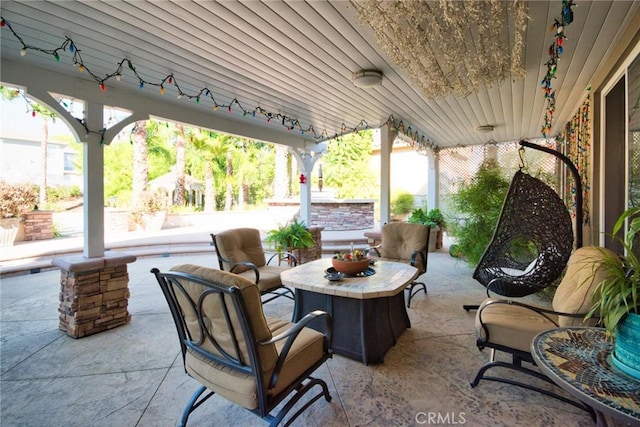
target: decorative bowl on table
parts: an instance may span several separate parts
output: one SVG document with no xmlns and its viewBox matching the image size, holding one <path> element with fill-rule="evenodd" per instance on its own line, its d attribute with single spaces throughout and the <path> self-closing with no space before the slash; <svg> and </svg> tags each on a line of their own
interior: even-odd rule
<svg viewBox="0 0 640 427">
<path fill-rule="evenodd" d="M 353 254 L 350 253 L 345 255 L 340 254 L 333 257 L 332 260 L 332 264 L 335 270 L 346 275 L 355 275 L 364 271 L 369 267 L 369 258 L 357 252 Z"/>
</svg>

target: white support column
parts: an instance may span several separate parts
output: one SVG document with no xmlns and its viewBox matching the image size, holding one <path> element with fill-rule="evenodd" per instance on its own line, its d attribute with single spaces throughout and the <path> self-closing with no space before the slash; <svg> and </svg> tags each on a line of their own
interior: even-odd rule
<svg viewBox="0 0 640 427">
<path fill-rule="evenodd" d="M 83 168 L 84 190 L 83 200 L 84 204 L 84 256 L 88 258 L 100 257 L 104 256 L 104 154 L 101 134 L 89 132 L 86 136 L 82 136 L 84 145 Z M 86 119 L 87 128 L 92 131 L 100 131 L 103 127 L 103 105 L 95 102 L 88 102 L 86 106 Z"/>
<path fill-rule="evenodd" d="M 391 155 L 393 143 L 395 139 L 395 130 L 387 124 L 385 124 L 374 134 L 379 135 L 381 151 L 380 160 L 381 163 L 380 168 L 381 175 L 380 180 L 381 187 L 380 192 L 380 227 L 384 224 L 390 222 L 390 183 Z"/>
<path fill-rule="evenodd" d="M 311 227 L 311 175 L 315 164 L 321 157 L 321 151 L 303 151 L 289 148 L 289 150 L 298 163 L 300 170 L 300 174 L 304 175 L 306 182 L 301 184 L 300 180 L 301 176 L 298 177 L 298 180 L 300 188 L 300 220 L 304 222 L 307 227 Z M 315 149 L 319 150 L 323 148 L 318 145 Z"/>
<path fill-rule="evenodd" d="M 427 201 L 429 209 L 439 208 L 439 159 L 436 153 L 430 152 L 427 154 L 428 162 L 428 180 Z"/>
</svg>

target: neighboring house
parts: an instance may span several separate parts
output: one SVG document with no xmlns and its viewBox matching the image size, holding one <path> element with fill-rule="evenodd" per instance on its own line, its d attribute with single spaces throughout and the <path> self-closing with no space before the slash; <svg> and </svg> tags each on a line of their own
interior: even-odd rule
<svg viewBox="0 0 640 427">
<path fill-rule="evenodd" d="M 26 182 L 38 185 L 40 181 L 42 167 L 41 162 L 41 142 L 43 119 L 37 116 L 35 118 L 25 112 L 25 101 L 21 99 L 10 101 L 2 99 L 0 103 L 1 116 L 0 121 L 0 180 L 12 183 L 21 183 Z M 47 161 L 47 185 L 52 187 L 59 186 L 83 186 L 82 172 L 74 166 L 79 162 L 78 153 L 71 145 L 72 138 L 66 125 L 60 120 L 47 119 L 48 134 Z"/>
</svg>

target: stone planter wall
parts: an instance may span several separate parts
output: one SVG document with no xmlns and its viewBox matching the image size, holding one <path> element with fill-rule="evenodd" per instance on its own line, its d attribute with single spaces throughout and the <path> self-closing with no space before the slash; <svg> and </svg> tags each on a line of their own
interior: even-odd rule
<svg viewBox="0 0 640 427">
<path fill-rule="evenodd" d="M 294 254 L 297 258 L 299 264 L 306 263 L 318 259 L 322 258 L 322 238 L 321 233 L 324 227 L 309 227 L 308 229 L 312 235 L 315 242 L 314 246 L 310 248 L 297 249 L 293 251 Z"/>
<path fill-rule="evenodd" d="M 129 231 L 129 212 L 125 210 L 105 209 L 105 216 L 104 218 L 105 224 L 104 228 L 110 233 L 120 233 Z"/>
<path fill-rule="evenodd" d="M 23 214 L 24 226 L 24 241 L 46 240 L 54 238 L 53 229 L 53 211 L 46 211 L 34 210 Z"/>
</svg>

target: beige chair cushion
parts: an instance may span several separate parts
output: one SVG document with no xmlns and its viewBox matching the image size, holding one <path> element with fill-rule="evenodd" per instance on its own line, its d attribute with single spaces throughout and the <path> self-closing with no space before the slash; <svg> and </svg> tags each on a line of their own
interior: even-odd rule
<svg viewBox="0 0 640 427">
<path fill-rule="evenodd" d="M 614 253 L 608 249 L 594 246 L 578 248 L 569 260 L 566 272 L 554 295 L 553 306 L 554 311 L 566 313 L 587 313 L 593 304 L 592 297 L 597 285 L 605 278 L 607 273 L 602 267 L 605 256 L 615 257 Z M 576 326 L 585 325 L 584 318 L 560 317 L 560 326 Z"/>
<path fill-rule="evenodd" d="M 262 244 L 259 230 L 251 228 L 238 228 L 221 232 L 215 235 L 217 247 L 222 257 L 232 262 L 250 262 L 259 267 L 266 265 L 266 259 Z M 233 273 L 240 273 L 251 268 L 242 266 L 236 266 Z M 230 266 L 225 263 L 224 270 L 230 270 Z"/>
<path fill-rule="evenodd" d="M 398 222 L 385 224 L 382 228 L 382 241 L 380 254 L 383 259 L 392 261 L 408 263 L 414 251 L 425 252 L 430 230 L 428 226 L 421 224 Z M 416 267 L 422 273 L 426 270 L 419 255 L 416 259 Z"/>
<path fill-rule="evenodd" d="M 260 279 L 258 285 L 260 292 L 264 293 L 265 292 L 282 286 L 282 283 L 280 275 L 283 271 L 290 269 L 290 267 L 286 266 L 265 265 L 259 268 L 259 277 Z M 253 270 L 247 270 L 238 274 L 255 283 L 256 276 Z"/>
<path fill-rule="evenodd" d="M 507 304 L 505 300 L 490 298 L 484 301 L 478 310 L 475 324 L 477 337 L 487 338 L 490 343 L 520 350 L 529 353 L 531 349 L 532 340 L 540 332 L 556 327 L 553 322 L 536 312 L 516 305 Z M 488 336 L 485 336 L 485 331 L 480 323 L 480 317 L 486 328 Z M 549 316 L 552 320 L 557 321 L 557 316 Z M 502 301 L 497 303 L 494 301 Z"/>
<path fill-rule="evenodd" d="M 185 359 L 185 367 L 188 373 L 202 384 L 231 401 L 249 409 L 258 408 L 258 394 L 257 385 L 253 377 L 215 363 L 188 349 Z M 267 340 L 294 325 L 279 319 L 265 319 L 258 289 L 254 283 L 238 275 L 222 271 L 194 265 L 185 264 L 173 267 L 172 270 L 190 274 L 227 286 L 236 286 L 241 290 L 256 340 L 261 341 Z M 323 356 L 323 334 L 306 327 L 297 338 L 288 355 L 275 388 L 268 393 L 277 393 L 288 385 Z M 230 339 L 223 336 L 227 334 L 226 324 L 220 310 L 220 304 L 217 297 L 213 296 L 205 300 L 204 311 L 211 333 L 224 350 L 234 354 Z M 264 381 L 267 386 L 285 340 L 281 340 L 274 344 L 258 346 Z M 190 332 L 195 339 L 200 336 L 194 311 L 185 306 L 185 298 L 178 298 L 185 313 Z M 244 364 L 249 362 L 248 350 L 243 338 L 237 317 L 232 314 L 232 322 L 239 344 Z M 183 285 L 192 298 L 197 298 L 202 290 L 201 286 L 184 281 Z M 208 339 L 202 347 L 215 354 L 220 354 Z"/>
</svg>

